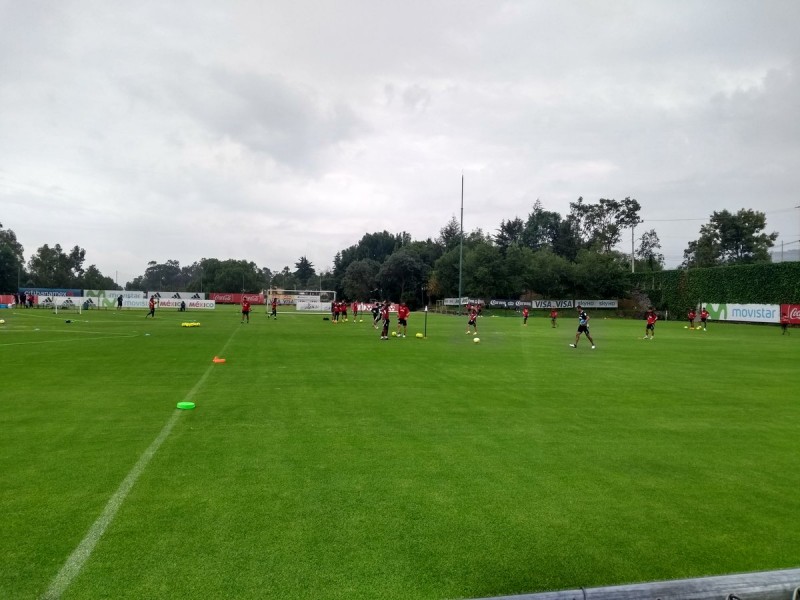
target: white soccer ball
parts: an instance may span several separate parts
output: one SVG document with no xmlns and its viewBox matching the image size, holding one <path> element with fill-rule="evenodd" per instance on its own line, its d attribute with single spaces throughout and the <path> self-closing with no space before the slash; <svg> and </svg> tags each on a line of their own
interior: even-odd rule
<svg viewBox="0 0 800 600">
<path fill-rule="evenodd" d="M 5 320 L 4 319 L 0 319 L 0 325 L 1 325 L 5 324 Z"/>
<path fill-rule="evenodd" d="M 480 342 L 480 338 L 476 337 L 474 337 L 473 340 L 474 343 L 478 343 Z"/>
</svg>

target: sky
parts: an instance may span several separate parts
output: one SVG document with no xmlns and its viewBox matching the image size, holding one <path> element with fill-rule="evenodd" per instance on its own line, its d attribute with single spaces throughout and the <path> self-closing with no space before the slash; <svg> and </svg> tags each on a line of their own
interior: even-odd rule
<svg viewBox="0 0 800 600">
<path fill-rule="evenodd" d="M 527 217 L 538 198 L 545 209 L 567 215 L 570 201 L 635 198 L 642 208 L 634 237 L 655 228 L 668 266 L 678 266 L 686 247 L 714 211 L 752 209 L 767 213 L 767 232 L 779 232 L 776 250 L 800 247 L 800 3 L 795 0 L 545 1 L 407 0 L 403 2 L 349 1 L 84 1 L 0 0 L 0 224 L 16 233 L 28 259 L 43 244 L 85 248 L 87 262 L 122 284 L 143 273 L 149 261 L 189 264 L 202 258 L 245 259 L 276 271 L 306 256 L 319 272 L 331 267 L 335 254 L 373 231 L 408 232 L 413 239 L 436 238 L 453 215 L 459 219 L 463 176 L 464 229 L 495 233 L 503 220 Z M 630 252 L 631 233 L 628 229 L 619 249 Z"/>
</svg>

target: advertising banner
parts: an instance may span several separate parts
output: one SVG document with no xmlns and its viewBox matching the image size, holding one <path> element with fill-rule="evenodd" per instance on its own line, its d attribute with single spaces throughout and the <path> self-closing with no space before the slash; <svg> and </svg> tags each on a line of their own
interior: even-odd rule
<svg viewBox="0 0 800 600">
<path fill-rule="evenodd" d="M 82 290 L 78 289 L 43 288 L 19 288 L 19 291 L 36 296 L 71 296 L 82 297 Z"/>
<path fill-rule="evenodd" d="M 194 299 L 184 299 L 164 298 L 162 297 L 158 302 L 158 307 L 161 309 L 167 309 L 180 308 L 181 303 L 184 302 L 187 310 L 195 309 L 210 310 L 214 310 L 216 304 L 215 300 Z"/>
<path fill-rule="evenodd" d="M 575 300 L 575 306 L 579 305 L 585 308 L 618 308 L 618 300 Z"/>
<path fill-rule="evenodd" d="M 780 323 L 780 305 L 750 304 L 725 304 L 701 303 L 709 313 L 710 320 L 762 323 Z"/>
<path fill-rule="evenodd" d="M 221 304 L 241 304 L 243 298 L 247 298 L 251 304 L 265 304 L 265 298 L 263 293 L 254 294 L 248 293 L 219 293 L 213 292 L 208 294 L 209 298 L 208 299 Z"/>
<path fill-rule="evenodd" d="M 197 300 L 206 299 L 205 293 L 195 292 L 185 292 L 163 291 L 148 291 L 146 293 L 148 298 L 152 295 L 159 299 L 164 299 L 166 298 L 180 300 Z"/>
<path fill-rule="evenodd" d="M 16 301 L 13 295 L 0 295 L 0 308 L 7 308 L 12 305 L 14 305 Z"/>
<path fill-rule="evenodd" d="M 782 304 L 780 312 L 789 316 L 789 320 L 790 324 L 795 325 L 800 325 L 800 304 Z"/>
<path fill-rule="evenodd" d="M 330 312 L 331 308 L 331 302 L 322 302 L 320 296 L 304 295 L 298 295 L 296 301 L 296 311 Z"/>
</svg>

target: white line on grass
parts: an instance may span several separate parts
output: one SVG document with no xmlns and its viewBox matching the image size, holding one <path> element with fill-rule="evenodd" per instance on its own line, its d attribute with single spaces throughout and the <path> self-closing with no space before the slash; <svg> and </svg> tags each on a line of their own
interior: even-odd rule
<svg viewBox="0 0 800 600">
<path fill-rule="evenodd" d="M 145 469 L 152 458 L 169 435 L 183 411 L 176 409 L 172 414 L 157 437 L 144 452 L 107 503 L 102 513 L 90 528 L 85 536 L 74 550 L 41 598 L 45 600 L 55 600 L 59 599 L 79 573 L 91 555 L 96 545 L 114 518 L 117 512 L 139 477 Z M 215 366 L 211 364 L 198 381 L 182 400 L 190 401 L 203 385 Z M 219 354 L 223 354 L 237 332 L 241 329 L 236 327 Z"/>
</svg>

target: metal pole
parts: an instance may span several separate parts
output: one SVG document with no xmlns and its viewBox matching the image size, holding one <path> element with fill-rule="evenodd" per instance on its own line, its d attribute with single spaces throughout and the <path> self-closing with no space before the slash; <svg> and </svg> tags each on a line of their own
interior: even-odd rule
<svg viewBox="0 0 800 600">
<path fill-rule="evenodd" d="M 656 599 L 707 600 L 713 598 L 744 598 L 756 600 L 790 600 L 800 584 L 800 568 L 772 571 L 665 581 L 615 586 L 576 589 L 572 590 L 497 597 L 483 600 L 631 600 Z"/>
<path fill-rule="evenodd" d="M 462 275 L 463 253 L 463 219 L 464 187 L 464 176 L 462 171 L 461 184 L 461 199 L 460 222 L 460 244 L 459 267 L 458 303 L 458 313 L 461 314 L 462 290 Z"/>
<path fill-rule="evenodd" d="M 631 272 L 633 273 L 635 272 L 634 253 L 634 242 L 635 228 L 635 224 L 633 224 L 631 230 L 632 228 L 631 247 Z"/>
</svg>

